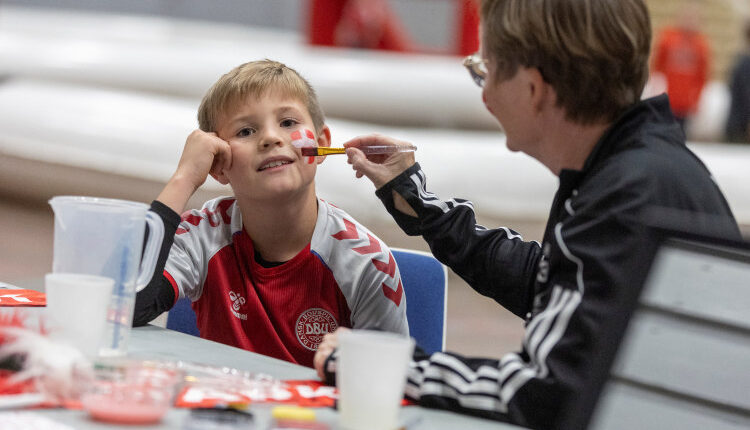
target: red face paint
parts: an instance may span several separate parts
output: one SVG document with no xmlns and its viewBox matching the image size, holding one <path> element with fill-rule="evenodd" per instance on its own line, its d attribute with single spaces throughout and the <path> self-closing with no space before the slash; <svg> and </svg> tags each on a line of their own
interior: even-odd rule
<svg viewBox="0 0 750 430">
<path fill-rule="evenodd" d="M 316 147 L 317 144 L 314 133 L 308 129 L 304 129 L 303 131 L 299 131 L 299 130 L 292 132 L 291 137 L 292 139 L 291 144 L 297 148 L 308 147 Z M 310 164 L 314 163 L 315 157 L 309 156 L 311 157 L 307 157 L 307 163 Z"/>
</svg>

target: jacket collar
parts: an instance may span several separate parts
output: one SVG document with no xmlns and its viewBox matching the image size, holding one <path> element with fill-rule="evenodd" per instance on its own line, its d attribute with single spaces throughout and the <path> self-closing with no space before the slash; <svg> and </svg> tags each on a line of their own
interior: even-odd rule
<svg viewBox="0 0 750 430">
<path fill-rule="evenodd" d="M 602 136 L 587 158 L 581 170 L 563 169 L 560 173 L 560 182 L 567 182 L 576 179 L 587 172 L 595 165 L 621 149 L 632 144 L 636 140 L 642 140 L 644 131 L 648 133 L 654 133 L 673 143 L 684 144 L 685 140 L 684 134 L 675 119 L 670 108 L 669 100 L 666 94 L 661 95 L 640 101 L 630 107 L 618 117 Z M 646 131 L 642 126 L 645 122 L 653 125 Z"/>
<path fill-rule="evenodd" d="M 603 135 L 585 161 L 582 172 L 587 172 L 595 164 L 621 149 L 632 144 L 633 140 L 641 140 L 645 131 L 658 134 L 675 143 L 685 144 L 684 134 L 672 113 L 667 95 L 663 94 L 658 96 L 643 100 L 633 105 L 620 115 Z M 645 122 L 653 125 L 649 129 L 644 131 L 642 126 Z"/>
</svg>

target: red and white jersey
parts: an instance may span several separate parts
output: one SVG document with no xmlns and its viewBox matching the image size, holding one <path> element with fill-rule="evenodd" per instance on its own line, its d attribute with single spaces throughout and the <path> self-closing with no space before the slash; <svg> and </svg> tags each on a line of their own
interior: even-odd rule
<svg viewBox="0 0 750 430">
<path fill-rule="evenodd" d="M 201 337 L 311 367 L 313 356 L 324 335 L 341 326 L 362 329 L 373 329 L 408 334 L 405 297 L 399 271 L 389 250 L 379 239 L 345 212 L 319 199 L 317 219 L 311 243 L 289 261 L 275 267 L 265 268 L 255 261 L 253 242 L 244 230 L 240 210 L 233 197 L 223 197 L 206 202 L 202 209 L 184 213 L 164 271 L 175 289 L 175 296 L 191 298 Z"/>
</svg>

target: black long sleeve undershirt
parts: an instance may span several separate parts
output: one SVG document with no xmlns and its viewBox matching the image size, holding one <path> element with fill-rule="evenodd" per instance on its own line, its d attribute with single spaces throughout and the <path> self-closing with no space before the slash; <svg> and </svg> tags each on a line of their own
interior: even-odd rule
<svg viewBox="0 0 750 430">
<path fill-rule="evenodd" d="M 144 326 L 164 312 L 172 308 L 176 300 L 174 289 L 163 273 L 165 265 L 174 241 L 174 236 L 181 220 L 180 215 L 175 212 L 161 202 L 154 200 L 150 209 L 160 217 L 164 225 L 164 236 L 156 265 L 151 280 L 146 287 L 137 293 L 136 297 L 133 321 L 133 327 Z M 147 239 L 149 232 L 147 228 L 146 235 Z"/>
</svg>

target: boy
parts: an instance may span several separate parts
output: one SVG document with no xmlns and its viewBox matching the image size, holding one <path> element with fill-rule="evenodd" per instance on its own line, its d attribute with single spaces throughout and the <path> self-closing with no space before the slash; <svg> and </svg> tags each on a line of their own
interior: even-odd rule
<svg viewBox="0 0 750 430">
<path fill-rule="evenodd" d="M 199 129 L 189 134 L 178 167 L 151 208 L 163 218 L 166 231 L 156 274 L 164 267 L 164 275 L 155 277 L 137 296 L 134 320 L 136 326 L 144 324 L 171 308 L 179 297 L 191 298 L 201 337 L 310 367 L 322 336 L 340 326 L 384 330 L 409 335 L 399 272 L 387 247 L 345 212 L 316 197 L 314 181 L 317 166 L 325 157 L 302 157 L 298 145 L 330 146 L 331 135 L 313 89 L 297 72 L 276 61 L 266 60 L 242 64 L 220 78 L 206 94 L 198 110 Z M 206 202 L 201 210 L 191 210 L 179 217 L 188 200 L 209 174 L 223 184 L 231 184 L 235 197 L 223 197 Z"/>
</svg>

